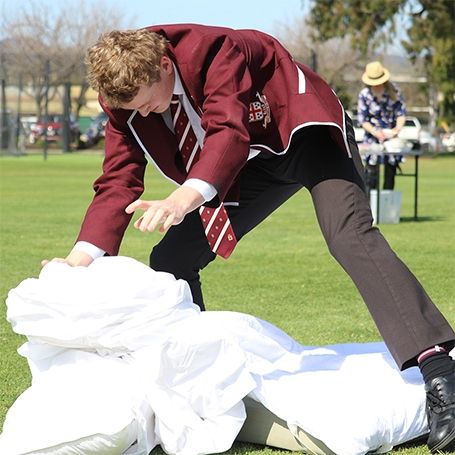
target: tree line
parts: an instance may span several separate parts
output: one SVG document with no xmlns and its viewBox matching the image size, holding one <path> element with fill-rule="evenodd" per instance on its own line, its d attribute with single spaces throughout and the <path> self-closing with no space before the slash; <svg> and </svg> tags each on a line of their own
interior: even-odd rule
<svg viewBox="0 0 455 455">
<path fill-rule="evenodd" d="M 73 112 L 78 116 L 80 110 L 86 101 L 85 96 L 88 89 L 84 59 L 86 49 L 93 44 L 101 33 L 121 26 L 124 16 L 120 10 L 107 12 L 107 8 L 101 1 L 89 6 L 85 0 L 62 3 L 52 8 L 37 0 L 29 0 L 22 5 L 14 15 L 2 14 L 2 33 L 0 45 L 0 59 L 2 77 L 8 85 L 12 82 L 35 101 L 36 111 L 39 117 L 43 112 L 46 98 L 52 99 L 60 85 L 70 84 L 80 87 L 79 91 L 73 99 Z"/>
<path fill-rule="evenodd" d="M 303 15 L 290 24 L 284 24 L 277 34 L 298 60 L 308 62 L 317 69 L 343 98 L 346 74 L 354 68 L 358 69 L 371 56 L 388 45 L 400 42 L 411 62 L 420 64 L 430 86 L 440 95 L 438 101 L 439 115 L 450 121 L 455 121 L 455 0 L 302 0 Z M 52 9 L 37 0 L 28 0 L 13 17 L 2 13 L 2 31 L 0 47 L 1 78 L 17 82 L 28 95 L 34 98 L 38 114 L 42 113 L 46 90 L 46 77 L 49 76 L 50 99 L 57 87 L 69 83 L 81 88 L 73 102 L 73 111 L 77 116 L 85 101 L 85 96 L 88 86 L 85 77 L 84 56 L 87 48 L 105 31 L 124 26 L 125 13 L 120 10 L 109 10 L 102 0 L 90 5 L 84 0 L 63 3 Z M 50 70 L 46 75 L 46 64 Z"/>
<path fill-rule="evenodd" d="M 309 11 L 306 23 L 310 30 L 311 39 L 316 43 L 323 44 L 335 39 L 349 41 L 349 45 L 354 55 L 361 59 L 372 55 L 380 48 L 398 41 L 401 45 L 412 63 L 420 62 L 429 85 L 438 95 L 437 106 L 439 117 L 453 123 L 455 119 L 455 0 L 302 0 L 302 4 Z M 334 66 L 340 59 L 335 59 Z M 352 65 L 348 60 L 347 65 Z"/>
</svg>

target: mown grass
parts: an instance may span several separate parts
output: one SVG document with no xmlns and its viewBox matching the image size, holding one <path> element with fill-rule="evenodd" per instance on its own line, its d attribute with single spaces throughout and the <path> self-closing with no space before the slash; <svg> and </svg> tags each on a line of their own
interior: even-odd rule
<svg viewBox="0 0 455 455">
<path fill-rule="evenodd" d="M 207 308 L 213 310 L 227 309 L 253 314 L 276 324 L 304 345 L 318 345 L 347 342 L 366 342 L 380 339 L 377 330 L 351 281 L 329 254 L 318 228 L 309 195 L 303 190 L 284 205 L 260 226 L 244 238 L 229 261 L 218 259 L 202 273 Z M 15 351 L 25 339 L 13 333 L 6 319 L 5 299 L 9 290 L 26 278 L 39 275 L 41 259 L 66 255 L 75 240 L 86 207 L 92 196 L 91 183 L 101 171 L 102 153 L 51 154 L 45 162 L 41 156 L 0 157 L 0 294 L 2 301 L 0 317 L 1 366 L 0 371 L 0 426 L 3 422 L 7 410 L 22 391 L 29 385 L 30 377 L 26 363 Z M 417 276 L 449 321 L 455 325 L 455 156 L 420 159 L 419 221 L 413 221 L 412 178 L 397 177 L 397 189 L 403 191 L 402 219 L 398 225 L 382 225 L 381 229 L 397 253 Z M 126 233 L 121 253 L 147 263 L 150 249 L 160 239 L 160 234 L 144 235 L 131 228 Z M 148 173 L 146 197 L 158 198 L 166 195 L 173 187 L 151 168 Z M 244 444 L 235 444 L 230 453 L 252 454 L 257 452 L 263 455 L 280 451 Z M 396 449 L 395 453 L 416 454 L 428 453 L 426 446 L 413 444 L 409 447 Z M 412 158 L 403 166 L 405 173 L 413 170 Z"/>
</svg>

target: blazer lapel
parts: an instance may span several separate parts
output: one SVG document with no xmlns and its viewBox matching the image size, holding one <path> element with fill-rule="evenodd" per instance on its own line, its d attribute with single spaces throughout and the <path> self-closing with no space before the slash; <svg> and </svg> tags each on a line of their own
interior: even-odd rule
<svg viewBox="0 0 455 455">
<path fill-rule="evenodd" d="M 160 172 L 166 177 L 175 183 L 180 185 L 185 181 L 186 173 L 180 155 L 176 138 L 174 134 L 169 130 L 160 114 L 150 114 L 146 117 L 143 117 L 135 110 L 128 121 L 129 128 L 148 159 L 153 162 Z"/>
</svg>

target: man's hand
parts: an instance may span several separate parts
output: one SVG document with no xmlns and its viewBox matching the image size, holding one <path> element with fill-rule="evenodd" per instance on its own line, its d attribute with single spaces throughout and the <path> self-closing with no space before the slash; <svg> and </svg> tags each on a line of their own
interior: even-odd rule
<svg viewBox="0 0 455 455">
<path fill-rule="evenodd" d="M 382 129 L 377 129 L 369 122 L 365 122 L 360 126 L 367 132 L 373 136 L 377 138 L 380 143 L 384 142 L 387 138 L 386 135 Z"/>
<path fill-rule="evenodd" d="M 69 264 L 71 266 L 86 266 L 90 265 L 93 260 L 91 256 L 84 252 L 75 250 L 70 253 L 66 258 L 55 258 L 50 261 L 46 259 L 41 261 L 41 264 L 43 267 L 50 262 L 60 262 Z"/>
<path fill-rule="evenodd" d="M 379 130 L 374 130 L 373 135 L 378 139 L 380 143 L 384 142 L 387 138 L 387 136 L 386 135 L 382 129 L 377 129 Z"/>
<path fill-rule="evenodd" d="M 165 200 L 149 201 L 137 200 L 132 203 L 125 209 L 126 213 L 132 213 L 139 209 L 145 211 L 139 219 L 134 223 L 134 227 L 143 232 L 148 231 L 152 232 L 159 227 L 159 231 L 163 233 L 167 231 L 172 225 L 176 225 L 182 222 L 186 214 L 201 206 L 205 201 L 201 194 L 196 190 L 190 187 L 182 186 L 170 194 Z"/>
</svg>

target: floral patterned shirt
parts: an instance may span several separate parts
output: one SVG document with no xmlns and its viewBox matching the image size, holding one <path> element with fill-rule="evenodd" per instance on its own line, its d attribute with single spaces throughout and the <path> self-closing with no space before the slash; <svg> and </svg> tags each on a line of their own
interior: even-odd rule
<svg viewBox="0 0 455 455">
<path fill-rule="evenodd" d="M 392 84 L 396 91 L 397 99 L 393 100 L 388 93 L 384 92 L 380 98 L 377 98 L 369 87 L 362 89 L 358 97 L 358 122 L 360 126 L 365 122 L 368 122 L 378 129 L 391 129 L 395 127 L 397 118 L 406 115 L 406 106 L 402 96 L 397 86 Z M 365 131 L 364 142 L 369 143 L 379 143 L 378 139 L 373 136 L 369 133 Z"/>
</svg>

